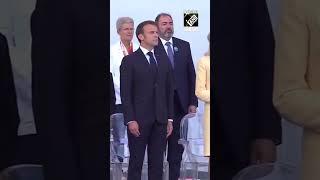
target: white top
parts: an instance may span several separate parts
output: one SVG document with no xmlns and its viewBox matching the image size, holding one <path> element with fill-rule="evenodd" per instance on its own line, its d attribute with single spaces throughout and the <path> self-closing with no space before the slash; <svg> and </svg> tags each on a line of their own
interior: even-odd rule
<svg viewBox="0 0 320 180">
<path fill-rule="evenodd" d="M 122 62 L 122 60 L 126 53 L 127 54 L 128 54 L 127 49 L 123 47 L 122 43 L 119 40 L 118 42 L 111 46 L 110 53 L 110 72 L 112 73 L 114 85 L 116 100 L 116 104 L 121 104 L 120 87 L 120 66 Z M 137 44 L 133 43 L 133 51 L 136 51 L 139 46 Z"/>
</svg>

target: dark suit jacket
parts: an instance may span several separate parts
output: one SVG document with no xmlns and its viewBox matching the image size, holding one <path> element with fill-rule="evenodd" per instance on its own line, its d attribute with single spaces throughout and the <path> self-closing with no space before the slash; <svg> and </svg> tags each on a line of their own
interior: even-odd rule
<svg viewBox="0 0 320 180">
<path fill-rule="evenodd" d="M 213 134 L 213 153 L 216 163 L 226 163 L 238 170 L 248 164 L 250 149 L 250 145 L 256 138 L 264 138 L 271 139 L 278 144 L 281 142 L 281 123 L 279 114 L 276 111 L 272 102 L 274 59 L 274 39 L 266 2 L 258 0 L 247 0 L 243 1 L 233 0 L 215 0 L 213 7 L 213 32 L 215 48 L 212 50 L 213 64 L 213 98 L 212 114 Z"/>
<path fill-rule="evenodd" d="M 180 101 L 182 107 L 186 114 L 188 111 L 188 106 L 193 105 L 197 106 L 198 104 L 198 100 L 196 96 L 195 95 L 195 80 L 196 76 L 190 48 L 190 44 L 186 41 L 173 37 L 172 40 L 173 38 L 174 61 L 175 63 L 173 72 L 175 81 L 174 80 L 176 90 L 178 94 Z M 167 60 L 170 62 L 165 49 L 159 38 L 159 45 L 155 47 L 155 52 L 159 52 L 159 54 L 161 54 L 165 55 Z M 174 50 L 175 48 L 177 51 Z"/>
<path fill-rule="evenodd" d="M 17 133 L 19 122 L 20 121 L 18 112 L 14 82 L 13 75 L 9 53 L 8 45 L 5 36 L 0 33 L 0 120 L 1 118 L 0 127 L 0 140 L 1 144 L 0 157 L 0 170 L 9 166 L 14 157 L 15 148 L 17 140 Z"/>
<path fill-rule="evenodd" d="M 110 111 L 109 116 L 112 114 L 114 114 L 115 108 L 115 104 L 116 100 L 114 86 L 112 74 L 111 72 L 109 76 L 110 86 L 110 93 L 109 91 L 110 95 L 110 106 L 109 110 L 110 108 L 109 113 Z"/>
<path fill-rule="evenodd" d="M 155 83 L 150 75 L 151 73 L 148 61 L 140 48 L 137 51 L 123 58 L 120 68 L 120 75 L 121 97 L 124 110 L 125 125 L 130 121 L 134 120 L 138 122 L 138 124 L 142 123 L 152 123 L 155 119 L 160 123 L 167 123 L 169 119 L 173 119 L 173 83 L 172 70 L 169 66 L 168 61 L 164 60 L 163 61 L 164 55 L 154 53 L 158 64 L 158 73 L 156 81 Z"/>
<path fill-rule="evenodd" d="M 95 0 L 88 1 L 84 0 L 73 1 L 53 0 L 38 0 L 31 21 L 32 45 L 32 85 L 33 107 L 37 130 L 42 140 L 42 150 L 47 155 L 43 156 L 46 180 L 78 180 L 107 179 L 106 173 L 107 151 L 106 136 L 108 111 L 108 75 L 107 64 L 108 24 L 107 1 Z"/>
</svg>

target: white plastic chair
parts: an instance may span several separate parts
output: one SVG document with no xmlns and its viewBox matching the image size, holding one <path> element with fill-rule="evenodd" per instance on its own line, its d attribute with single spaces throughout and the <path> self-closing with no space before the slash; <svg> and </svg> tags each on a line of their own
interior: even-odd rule
<svg viewBox="0 0 320 180">
<path fill-rule="evenodd" d="M 242 170 L 235 176 L 234 176 L 233 180 L 298 180 L 298 172 L 296 167 L 288 164 L 280 163 L 265 163 L 267 164 L 253 165 L 252 165 Z"/>
<path fill-rule="evenodd" d="M 121 145 L 119 144 L 114 142 L 113 135 L 113 130 L 114 132 L 113 125 L 115 121 L 122 121 L 123 123 L 123 114 L 121 113 L 115 113 L 117 114 L 112 114 L 110 117 L 110 179 L 115 180 L 121 180 L 123 176 L 122 165 L 122 163 L 118 160 L 118 156 L 116 152 L 114 147 L 117 146 Z"/>
<path fill-rule="evenodd" d="M 181 169 L 181 179 L 196 179 L 203 178 L 198 176 L 201 168 L 206 169 L 203 171 L 207 171 L 209 159 L 204 156 L 204 141 L 203 136 L 202 117 L 202 113 L 189 113 L 182 118 L 180 126 L 180 135 L 179 144 L 183 145 L 184 151 L 182 156 Z"/>
</svg>

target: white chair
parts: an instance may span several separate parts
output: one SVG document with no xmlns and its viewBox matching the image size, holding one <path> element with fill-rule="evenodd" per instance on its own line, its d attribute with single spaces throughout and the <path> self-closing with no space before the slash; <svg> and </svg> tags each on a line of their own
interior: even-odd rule
<svg viewBox="0 0 320 180">
<path fill-rule="evenodd" d="M 122 164 L 118 159 L 118 155 L 115 150 L 115 147 L 119 147 L 121 144 L 114 142 L 113 134 L 115 130 L 113 127 L 114 127 L 115 121 L 122 121 L 123 123 L 123 114 L 121 113 L 115 113 L 117 114 L 112 114 L 110 117 L 110 179 L 113 180 L 121 180 L 123 176 Z"/>
<path fill-rule="evenodd" d="M 209 160 L 208 158 L 204 156 L 204 143 L 203 136 L 202 117 L 202 113 L 189 113 L 182 118 L 180 126 L 180 135 L 179 144 L 183 145 L 184 151 L 182 156 L 181 169 L 181 179 L 208 179 L 208 177 L 201 177 L 200 173 L 202 168 L 205 171 L 202 172 L 206 172 L 208 168 L 208 164 Z"/>
<path fill-rule="evenodd" d="M 298 175 L 297 168 L 294 166 L 288 164 L 280 163 L 265 163 L 267 164 L 253 165 L 252 165 L 242 170 L 235 176 L 234 176 L 233 180 L 298 180 Z"/>
<path fill-rule="evenodd" d="M 43 171 L 43 169 L 41 165 L 31 164 L 18 164 L 20 165 L 15 165 L 7 168 L 3 170 L 0 174 L 0 179 L 3 180 L 44 180 Z"/>
</svg>

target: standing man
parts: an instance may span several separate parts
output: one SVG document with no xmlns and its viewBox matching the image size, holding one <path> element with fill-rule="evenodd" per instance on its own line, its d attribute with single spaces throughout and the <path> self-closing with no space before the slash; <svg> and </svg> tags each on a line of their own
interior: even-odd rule
<svg viewBox="0 0 320 180">
<path fill-rule="evenodd" d="M 161 13 L 156 17 L 155 21 L 157 24 L 159 31 L 159 43 L 155 50 L 167 57 L 173 71 L 174 77 L 174 109 L 173 134 L 168 139 L 168 151 L 169 173 L 169 180 L 177 180 L 180 175 L 180 170 L 181 162 L 182 158 L 183 148 L 178 142 L 180 135 L 180 124 L 182 117 L 188 113 L 195 113 L 198 105 L 198 100 L 195 94 L 195 70 L 193 62 L 190 48 L 190 44 L 186 41 L 173 37 L 174 31 L 173 25 L 173 21 L 171 15 L 166 13 Z"/>
<path fill-rule="evenodd" d="M 146 146 L 148 146 L 148 179 L 157 180 L 162 180 L 164 151 L 166 146 L 166 138 L 172 133 L 173 105 L 173 82 L 172 71 L 168 62 L 162 54 L 155 54 L 154 48 L 158 43 L 158 28 L 154 21 L 144 21 L 137 26 L 136 35 L 140 43 L 140 48 L 132 54 L 124 57 L 120 69 L 121 74 L 120 78 L 121 90 L 121 97 L 124 110 L 124 115 L 125 123 L 128 127 L 128 139 L 130 155 L 128 174 L 128 180 L 140 180 Z"/>
<path fill-rule="evenodd" d="M 114 113 L 123 113 L 123 109 L 120 94 L 120 67 L 123 57 L 128 55 L 134 52 L 138 47 L 138 45 L 134 44 L 132 40 L 134 32 L 134 22 L 132 18 L 128 17 L 119 17 L 116 23 L 117 32 L 120 38 L 120 40 L 111 46 L 110 57 L 110 71 L 112 74 L 113 78 L 116 101 L 115 109 Z M 113 125 L 113 130 L 114 128 L 113 134 L 115 144 L 120 144 L 120 139 L 125 137 L 125 126 L 122 121 L 115 121 Z M 124 154 L 124 146 L 119 147 L 118 145 L 114 147 L 118 157 L 119 161 L 122 162 Z"/>
<path fill-rule="evenodd" d="M 71 1 L 55 0 L 38 0 L 31 21 L 32 47 L 32 87 L 33 107 L 37 131 L 41 139 L 41 150 L 44 155 L 43 160 L 45 180 L 103 180 L 108 179 L 106 171 L 107 157 L 107 138 L 106 133 L 107 127 L 108 91 L 109 87 L 107 64 L 107 29 L 108 25 L 107 2 L 99 0 L 88 1 L 84 0 Z"/>
<path fill-rule="evenodd" d="M 281 120 L 272 103 L 273 85 L 274 57 L 274 40 L 272 28 L 265 0 L 248 0 L 242 1 L 232 0 L 228 1 L 222 0 L 215 0 L 213 5 L 214 19 L 214 34 L 213 65 L 213 98 L 212 122 L 213 126 L 212 134 L 213 140 L 212 153 L 215 157 L 213 166 L 214 172 L 214 179 L 221 180 L 231 180 L 234 175 L 240 170 L 251 164 L 256 164 L 272 162 L 276 161 L 276 145 L 280 144 L 281 140 Z"/>
</svg>

